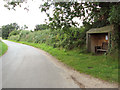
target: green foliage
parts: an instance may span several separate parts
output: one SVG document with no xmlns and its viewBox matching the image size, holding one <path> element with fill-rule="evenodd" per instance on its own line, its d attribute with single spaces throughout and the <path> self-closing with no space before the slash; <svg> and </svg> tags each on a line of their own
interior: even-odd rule
<svg viewBox="0 0 120 90">
<path fill-rule="evenodd" d="M 111 7 L 108 20 L 109 20 L 110 23 L 114 25 L 113 39 L 115 39 L 112 41 L 116 41 L 113 43 L 117 43 L 114 45 L 116 45 L 119 52 L 120 52 L 120 3 L 117 3 L 117 4 Z M 118 58 L 119 60 L 120 62 L 120 54 Z"/>
<path fill-rule="evenodd" d="M 0 56 L 1 56 L 7 51 L 8 47 L 7 45 L 0 40 Z"/>
<path fill-rule="evenodd" d="M 45 30 L 49 28 L 48 25 L 44 24 L 39 24 L 41 25 L 36 25 L 34 31 L 43 30 Z"/>
<path fill-rule="evenodd" d="M 16 30 L 12 31 L 9 35 L 9 39 L 12 40 L 16 40 L 17 41 L 22 40 L 23 41 L 27 39 L 27 35 L 31 32 L 27 30 Z"/>
<path fill-rule="evenodd" d="M 14 30 L 20 29 L 19 28 L 19 27 L 16 23 L 12 23 L 7 25 L 2 26 L 2 28 L 0 30 L 2 30 L 2 38 L 7 39 L 9 35 L 9 33 L 13 31 Z"/>
<path fill-rule="evenodd" d="M 91 26 L 92 24 L 94 28 L 98 27 L 102 27 L 107 25 L 111 23 L 108 21 L 109 15 L 111 12 L 110 8 L 116 5 L 120 5 L 118 3 L 112 2 L 114 3 L 110 2 L 86 2 L 82 3 L 74 2 L 54 2 L 51 0 L 50 1 L 52 2 L 46 2 L 42 5 L 41 6 L 41 11 L 46 13 L 49 19 L 49 26 L 54 29 L 59 28 L 61 29 L 62 27 L 65 31 L 67 27 L 68 28 L 72 26 L 76 26 L 79 24 L 73 21 L 73 19 L 77 17 L 78 19 L 82 19 L 83 21 L 84 22 L 91 23 Z M 51 6 L 54 6 L 53 15 L 54 16 L 49 15 L 51 14 L 47 12 L 49 10 Z M 118 20 L 118 19 L 116 16 L 115 18 Z"/>
<path fill-rule="evenodd" d="M 115 4 L 112 8 L 111 6 L 110 12 L 111 11 L 109 14 L 110 17 L 108 19 L 112 25 L 113 23 L 116 24 L 120 25 L 120 3 L 116 5 Z"/>
<path fill-rule="evenodd" d="M 18 41 L 20 40 L 20 35 L 13 35 L 8 38 L 8 39 Z"/>
<path fill-rule="evenodd" d="M 26 25 L 24 25 L 19 29 L 24 30 L 28 29 L 28 26 Z"/>
<path fill-rule="evenodd" d="M 21 30 L 16 30 L 12 31 L 9 35 L 10 36 L 14 35 L 18 35 L 19 34 Z"/>
<path fill-rule="evenodd" d="M 85 29 L 84 27 L 78 28 L 71 27 L 69 30 L 71 32 L 67 34 L 63 32 L 65 31 L 64 30 L 60 30 L 60 29 L 52 31 L 50 30 L 38 31 L 32 32 L 24 30 L 23 30 L 18 34 L 20 35 L 12 35 L 12 36 L 10 35 L 9 39 L 12 40 L 17 40 L 30 42 L 37 43 L 47 43 L 45 44 L 50 45 L 54 47 L 64 48 L 68 49 L 72 49 L 76 47 L 78 47 L 78 48 L 84 45 L 85 45 L 85 36 L 86 34 Z"/>
<path fill-rule="evenodd" d="M 7 3 L 3 6 L 10 10 L 11 9 L 15 10 L 16 5 L 17 6 L 20 6 L 21 8 L 21 4 L 25 1 L 4 1 Z"/>
<path fill-rule="evenodd" d="M 0 37 L 2 37 L 2 29 L 0 27 Z"/>
<path fill-rule="evenodd" d="M 31 31 L 25 30 L 21 30 L 20 35 L 19 33 L 20 39 L 20 40 L 24 40 L 30 32 Z"/>
<path fill-rule="evenodd" d="M 49 26 L 53 29 L 62 29 L 66 30 L 65 29 L 70 27 L 74 25 L 75 27 L 77 24 L 77 23 L 73 21 L 74 16 L 75 17 L 79 17 L 85 15 L 85 13 L 80 13 L 82 12 L 84 8 L 83 9 L 83 4 L 81 4 L 83 3 L 79 4 L 76 2 L 58 2 L 52 3 L 52 0 L 51 2 L 47 3 L 49 2 L 45 2 L 42 6 L 41 4 L 41 10 L 42 12 L 46 12 L 46 13 L 49 18 L 49 23 L 50 21 Z M 54 12 L 52 18 L 49 12 L 48 14 L 47 12 L 51 6 L 54 6 Z M 73 7 L 73 11 L 72 9 Z"/>
</svg>

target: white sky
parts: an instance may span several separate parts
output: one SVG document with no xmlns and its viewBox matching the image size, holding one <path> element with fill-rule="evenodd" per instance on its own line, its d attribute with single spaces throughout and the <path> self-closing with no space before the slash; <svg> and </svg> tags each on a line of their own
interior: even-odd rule
<svg viewBox="0 0 120 90">
<path fill-rule="evenodd" d="M 23 3 L 22 6 L 22 7 L 17 6 L 16 8 L 15 6 L 16 11 L 12 10 L 8 10 L 5 6 L 4 8 L 5 2 L 2 0 L 0 0 L 0 26 L 16 22 L 17 24 L 21 26 L 26 25 L 27 25 L 29 30 L 33 30 L 35 26 L 35 25 L 40 24 L 44 24 L 45 19 L 47 19 L 47 18 L 46 14 L 41 12 L 39 8 L 40 4 L 44 2 L 41 0 L 27 0 L 27 3 Z M 28 13 L 27 10 L 24 10 L 24 7 L 28 7 L 29 9 Z M 82 22 L 80 20 L 76 19 L 74 20 L 77 21 L 81 23 L 82 26 Z M 50 10 L 50 13 L 52 13 L 52 10 Z"/>
<path fill-rule="evenodd" d="M 0 26 L 16 22 L 17 24 L 21 26 L 26 25 L 30 28 L 28 29 L 34 29 L 35 25 L 38 24 L 42 24 L 46 23 L 44 22 L 47 17 L 45 13 L 41 13 L 40 9 L 39 8 L 40 4 L 43 3 L 42 0 L 35 0 L 31 1 L 33 0 L 28 0 L 28 2 L 23 4 L 22 5 L 21 9 L 19 6 L 15 7 L 16 11 L 12 10 L 8 10 L 8 9 L 4 7 L 5 3 L 4 1 L 0 0 Z M 29 9 L 28 13 L 27 10 L 24 10 L 24 7 L 28 7 Z"/>
</svg>

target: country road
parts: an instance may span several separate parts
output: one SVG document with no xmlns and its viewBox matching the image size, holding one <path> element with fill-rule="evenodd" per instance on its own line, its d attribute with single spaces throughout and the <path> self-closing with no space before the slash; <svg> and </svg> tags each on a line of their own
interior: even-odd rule
<svg viewBox="0 0 120 90">
<path fill-rule="evenodd" d="M 3 40 L 8 46 L 8 50 L 1 58 L 0 56 L 0 60 L 2 60 L 2 88 L 79 88 L 79 87 L 70 77 L 64 70 L 53 63 L 49 57 L 41 52 L 42 51 L 38 49 L 31 46 L 26 45 L 13 42 L 5 40 Z"/>
</svg>

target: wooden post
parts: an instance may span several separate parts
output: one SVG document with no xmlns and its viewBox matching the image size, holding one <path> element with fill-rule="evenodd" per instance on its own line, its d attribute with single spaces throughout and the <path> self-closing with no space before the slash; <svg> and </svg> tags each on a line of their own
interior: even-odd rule
<svg viewBox="0 0 120 90">
<path fill-rule="evenodd" d="M 89 50 L 89 33 L 86 33 L 86 44 L 87 52 L 91 52 Z"/>
<path fill-rule="evenodd" d="M 86 47 L 88 52 L 90 52 L 90 34 L 88 33 L 86 33 Z"/>
<path fill-rule="evenodd" d="M 108 51 L 109 53 L 112 46 L 111 39 L 111 32 L 108 32 Z"/>
<path fill-rule="evenodd" d="M 88 52 L 88 33 L 86 33 L 86 46 Z"/>
</svg>

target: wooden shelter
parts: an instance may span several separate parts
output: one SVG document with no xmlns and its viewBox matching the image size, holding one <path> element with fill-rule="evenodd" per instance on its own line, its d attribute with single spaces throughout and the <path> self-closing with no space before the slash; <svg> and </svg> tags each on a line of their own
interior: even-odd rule
<svg viewBox="0 0 120 90">
<path fill-rule="evenodd" d="M 111 48 L 111 32 L 113 29 L 113 25 L 109 25 L 111 26 L 100 27 L 102 28 L 96 28 L 90 29 L 90 30 L 86 32 L 86 44 L 88 52 L 98 53 L 99 52 L 106 52 L 110 49 L 108 48 Z"/>
</svg>

